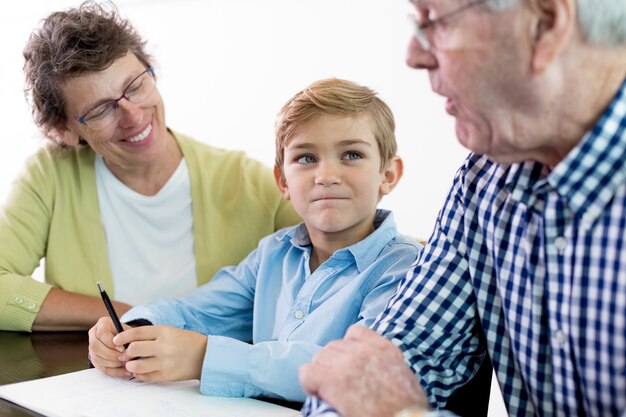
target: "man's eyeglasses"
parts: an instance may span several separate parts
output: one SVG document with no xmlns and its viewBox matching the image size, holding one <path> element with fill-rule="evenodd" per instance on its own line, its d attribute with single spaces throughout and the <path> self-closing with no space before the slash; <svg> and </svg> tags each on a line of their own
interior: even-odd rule
<svg viewBox="0 0 626 417">
<path fill-rule="evenodd" d="M 419 21 L 415 15 L 408 15 L 414 26 L 414 35 L 423 50 L 428 51 L 432 50 L 432 45 L 426 32 L 429 29 L 442 22 L 458 15 L 474 7 L 485 3 L 490 0 L 473 0 L 434 19 L 427 19 L 423 21 Z"/>
<path fill-rule="evenodd" d="M 80 123 L 93 130 L 100 130 L 109 126 L 119 119 L 118 109 L 120 100 L 125 99 L 136 104 L 140 103 L 149 97 L 154 90 L 155 86 L 154 69 L 149 67 L 131 81 L 125 89 L 123 93 L 119 98 L 105 102 L 100 104 L 83 115 L 76 118 Z"/>
</svg>

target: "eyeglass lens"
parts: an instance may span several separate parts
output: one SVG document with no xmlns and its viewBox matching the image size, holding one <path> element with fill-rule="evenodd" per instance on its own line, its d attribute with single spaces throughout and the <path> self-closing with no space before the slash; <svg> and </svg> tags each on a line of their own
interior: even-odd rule
<svg viewBox="0 0 626 417">
<path fill-rule="evenodd" d="M 119 101 L 124 98 L 129 101 L 137 104 L 147 99 L 154 89 L 155 85 L 152 67 L 148 69 L 135 78 L 126 88 L 120 98 L 103 103 L 88 112 L 83 116 L 79 118 L 79 121 L 94 130 L 102 129 L 113 123 L 116 120 L 119 106 Z"/>
</svg>

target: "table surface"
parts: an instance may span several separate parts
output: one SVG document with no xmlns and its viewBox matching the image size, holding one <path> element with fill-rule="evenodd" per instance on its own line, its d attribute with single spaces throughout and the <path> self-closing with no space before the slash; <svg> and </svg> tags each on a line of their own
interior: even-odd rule
<svg viewBox="0 0 626 417">
<path fill-rule="evenodd" d="M 0 385 L 37 379 L 88 369 L 89 363 L 87 359 L 88 345 L 88 337 L 87 332 L 37 332 L 29 333 L 0 331 Z M 0 417 L 42 417 L 37 413 L 26 409 L 0 398 Z M 300 409 L 301 403 L 272 399 L 263 398 L 262 400 L 295 409 Z"/>
<path fill-rule="evenodd" d="M 87 332 L 37 332 L 29 333 L 0 331 L 0 385 L 37 379 L 87 369 L 89 365 L 87 358 L 88 337 Z M 40 416 L 39 414 L 23 408 L 4 400 L 0 398 L 0 416 L 20 417 L 29 416 Z"/>
</svg>

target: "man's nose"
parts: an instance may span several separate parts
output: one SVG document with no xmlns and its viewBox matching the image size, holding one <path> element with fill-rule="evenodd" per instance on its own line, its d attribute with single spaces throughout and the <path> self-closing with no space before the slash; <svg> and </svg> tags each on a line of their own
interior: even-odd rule
<svg viewBox="0 0 626 417">
<path fill-rule="evenodd" d="M 411 37 L 408 47 L 407 51 L 406 62 L 409 67 L 416 69 L 422 69 L 431 70 L 437 68 L 438 64 L 433 52 L 424 50 L 420 43 L 415 37 Z"/>
</svg>

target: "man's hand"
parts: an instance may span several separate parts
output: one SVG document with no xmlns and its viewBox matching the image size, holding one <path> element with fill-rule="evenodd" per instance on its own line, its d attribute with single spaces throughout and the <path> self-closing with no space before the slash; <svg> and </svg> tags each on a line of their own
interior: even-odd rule
<svg viewBox="0 0 626 417">
<path fill-rule="evenodd" d="M 305 390 L 311 394 L 316 395 L 329 403 L 344 417 L 391 417 L 397 412 L 409 406 L 418 405 L 428 409 L 428 402 L 415 376 L 405 362 L 399 349 L 388 340 L 371 330 L 356 324 L 348 330 L 344 339 L 332 342 L 315 355 L 311 363 L 300 367 L 300 380 Z"/>
</svg>

